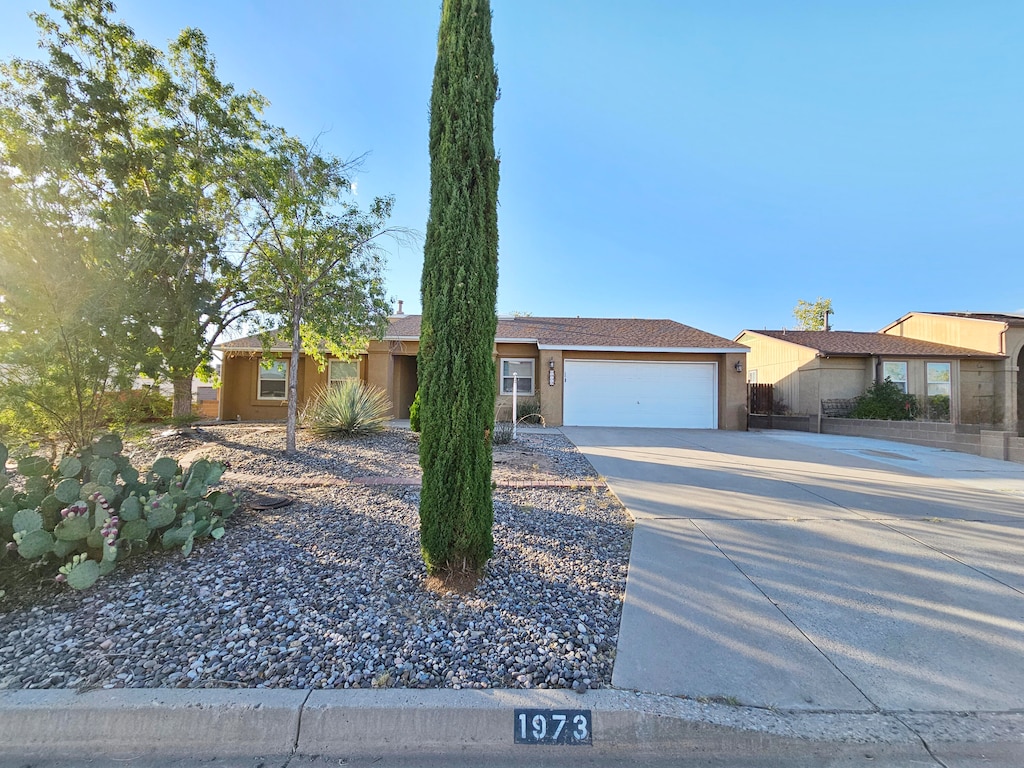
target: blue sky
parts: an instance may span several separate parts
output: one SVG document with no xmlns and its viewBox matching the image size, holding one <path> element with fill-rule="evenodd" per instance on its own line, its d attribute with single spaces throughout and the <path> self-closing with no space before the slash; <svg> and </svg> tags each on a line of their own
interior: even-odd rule
<svg viewBox="0 0 1024 768">
<path fill-rule="evenodd" d="M 865 0 L 844 3 L 670 0 L 491 0 L 501 98 L 496 107 L 496 146 L 501 154 L 499 311 L 548 315 L 671 318 L 729 338 L 746 329 L 792 327 L 796 300 L 832 297 L 835 328 L 874 331 L 909 311 L 1024 311 L 1024 2 L 1011 1 Z M 429 206 L 428 112 L 440 3 L 435 0 L 250 0 L 121 1 L 117 13 L 145 39 L 162 46 L 185 25 L 205 31 L 224 79 L 270 98 L 270 120 L 344 158 L 369 152 L 358 186 L 360 198 L 395 194 L 394 224 L 424 232 Z M 46 7 L 36 0 L 6 0 L 0 7 L 0 56 L 35 56 L 35 30 L 26 12 Z M 389 294 L 418 312 L 422 243 L 389 250 Z"/>
</svg>

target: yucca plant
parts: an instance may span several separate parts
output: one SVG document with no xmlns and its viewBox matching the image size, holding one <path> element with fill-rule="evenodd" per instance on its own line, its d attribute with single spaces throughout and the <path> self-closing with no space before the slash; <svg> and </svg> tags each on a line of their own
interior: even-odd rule
<svg viewBox="0 0 1024 768">
<path fill-rule="evenodd" d="M 327 387 L 317 392 L 306 409 L 302 420 L 306 426 L 316 434 L 327 436 L 358 436 L 382 431 L 390 417 L 392 404 L 383 391 L 357 380 L 349 380 L 340 385 Z"/>
</svg>

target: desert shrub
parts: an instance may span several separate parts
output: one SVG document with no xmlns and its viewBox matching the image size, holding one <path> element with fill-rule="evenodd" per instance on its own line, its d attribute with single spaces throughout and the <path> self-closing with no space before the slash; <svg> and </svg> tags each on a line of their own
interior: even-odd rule
<svg viewBox="0 0 1024 768">
<path fill-rule="evenodd" d="M 541 406 L 540 399 L 536 397 L 524 397 L 517 400 L 517 418 L 519 424 L 543 424 L 543 419 L 541 415 Z"/>
<path fill-rule="evenodd" d="M 316 434 L 327 436 L 356 436 L 378 432 L 384 429 L 390 417 L 392 404 L 383 391 L 357 380 L 348 380 L 341 384 L 320 390 L 313 398 L 303 415 L 303 423 Z"/>
<path fill-rule="evenodd" d="M 121 454 L 121 439 L 110 433 L 76 455 L 64 457 L 56 466 L 42 456 L 26 456 L 17 461 L 17 472 L 23 479 L 18 491 L 4 472 L 0 471 L 0 541 L 7 543 L 0 550 L 0 559 L 20 556 L 26 565 L 56 571 L 55 578 L 76 589 L 87 589 L 127 557 L 152 548 L 179 549 L 188 556 L 196 539 L 207 537 L 219 538 L 225 533 L 224 522 L 239 506 L 232 493 L 208 490 L 226 470 L 223 464 L 200 459 L 185 471 L 170 457 L 159 458 L 148 472 L 142 474 Z M 7 461 L 7 448 L 0 443 L 0 468 Z"/>
<path fill-rule="evenodd" d="M 414 432 L 420 432 L 420 393 L 417 389 L 412 405 L 410 407 L 410 429 Z"/>
<path fill-rule="evenodd" d="M 513 423 L 510 421 L 496 421 L 492 435 L 492 445 L 502 445 L 511 444 L 513 437 Z"/>
<path fill-rule="evenodd" d="M 106 396 L 104 409 L 109 427 L 119 431 L 133 424 L 167 421 L 172 415 L 172 402 L 170 398 L 161 394 L 157 389 L 143 388 L 112 393 Z"/>
<path fill-rule="evenodd" d="M 855 406 L 848 417 L 857 419 L 908 420 L 914 420 L 920 410 L 915 396 L 904 393 L 887 377 L 884 381 L 876 383 L 869 387 L 866 392 L 855 399 Z"/>
</svg>

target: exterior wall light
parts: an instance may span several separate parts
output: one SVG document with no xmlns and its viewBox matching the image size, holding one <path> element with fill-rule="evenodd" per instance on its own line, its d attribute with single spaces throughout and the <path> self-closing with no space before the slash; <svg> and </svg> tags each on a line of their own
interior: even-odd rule
<svg viewBox="0 0 1024 768">
<path fill-rule="evenodd" d="M 743 364 L 741 361 L 737 361 L 734 365 L 734 368 L 736 372 L 742 372 L 743 370 Z"/>
<path fill-rule="evenodd" d="M 549 363 L 548 382 L 549 386 L 555 386 L 555 364 L 553 358 L 549 358 Z"/>
</svg>

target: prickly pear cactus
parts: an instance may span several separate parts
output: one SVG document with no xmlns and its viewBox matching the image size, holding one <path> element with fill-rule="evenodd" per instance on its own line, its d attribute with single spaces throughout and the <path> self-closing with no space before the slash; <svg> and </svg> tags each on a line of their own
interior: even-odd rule
<svg viewBox="0 0 1024 768">
<path fill-rule="evenodd" d="M 61 563 L 56 579 L 76 589 L 88 589 L 99 578 L 112 572 L 121 559 L 159 545 L 168 548 L 179 548 L 188 556 L 196 540 L 208 537 L 218 539 L 225 534 L 224 522 L 239 506 L 233 494 L 208 489 L 222 477 L 225 466 L 203 459 L 196 462 L 183 474 L 177 462 L 170 457 L 159 458 L 144 476 L 121 454 L 122 444 L 116 436 L 108 436 L 75 456 L 64 457 L 55 468 L 43 458 L 31 456 L 20 459 L 16 469 L 25 478 L 20 491 L 9 483 L 3 467 L 8 457 L 7 448 L 0 443 L 0 555 L 10 557 L 13 552 L 38 564 Z"/>
</svg>

